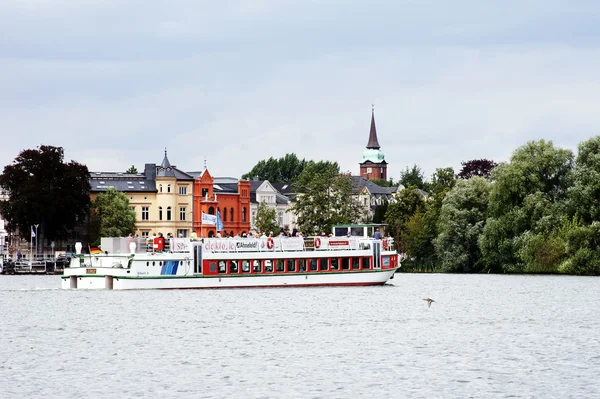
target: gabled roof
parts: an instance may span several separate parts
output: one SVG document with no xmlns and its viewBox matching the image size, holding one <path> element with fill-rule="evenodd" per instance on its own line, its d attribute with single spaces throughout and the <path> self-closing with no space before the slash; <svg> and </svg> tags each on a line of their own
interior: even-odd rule
<svg viewBox="0 0 600 399">
<path fill-rule="evenodd" d="M 105 192 L 108 188 L 113 187 L 120 192 L 155 192 L 157 191 L 155 182 L 145 178 L 144 174 L 129 174 L 117 172 L 91 172 L 89 181 L 90 183 L 90 192 Z"/>
<path fill-rule="evenodd" d="M 351 176 L 351 182 L 354 194 L 358 194 L 364 189 L 368 190 L 369 193 L 373 195 L 389 195 L 390 193 L 387 187 L 382 187 L 376 184 L 362 176 Z"/>
<path fill-rule="evenodd" d="M 257 203 L 257 190 L 266 182 L 272 186 L 275 190 L 275 196 L 276 204 L 286 204 L 290 202 L 292 197 L 285 195 L 279 191 L 278 186 L 286 187 L 286 184 L 276 183 L 272 183 L 267 180 L 253 180 L 249 182 L 251 187 L 250 192 L 250 203 Z"/>
</svg>

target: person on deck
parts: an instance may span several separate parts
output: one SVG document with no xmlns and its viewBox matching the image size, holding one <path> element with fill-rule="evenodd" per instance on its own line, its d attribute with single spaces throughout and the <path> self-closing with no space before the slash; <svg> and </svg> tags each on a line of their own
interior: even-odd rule
<svg viewBox="0 0 600 399">
<path fill-rule="evenodd" d="M 375 239 L 380 240 L 382 239 L 382 236 L 379 230 L 379 228 L 376 228 L 376 230 L 373 235 L 374 240 Z"/>
</svg>

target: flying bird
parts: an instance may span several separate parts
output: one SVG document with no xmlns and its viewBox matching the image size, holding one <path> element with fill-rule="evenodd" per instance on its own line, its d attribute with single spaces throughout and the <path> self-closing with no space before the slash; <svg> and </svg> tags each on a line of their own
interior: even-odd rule
<svg viewBox="0 0 600 399">
<path fill-rule="evenodd" d="M 424 298 L 423 300 L 428 302 L 428 307 L 430 307 L 432 302 L 436 302 L 433 299 L 429 298 Z"/>
</svg>

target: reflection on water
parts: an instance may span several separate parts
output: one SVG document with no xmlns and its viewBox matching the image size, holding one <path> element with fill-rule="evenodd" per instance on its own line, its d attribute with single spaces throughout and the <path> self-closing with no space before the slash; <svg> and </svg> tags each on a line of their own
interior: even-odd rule
<svg viewBox="0 0 600 399">
<path fill-rule="evenodd" d="M 391 285 L 376 287 L 155 291 L 58 291 L 59 276 L 0 276 L 0 307 L 3 316 L 0 338 L 0 389 L 3 398 L 44 397 L 180 397 L 251 398 L 362 397 L 458 398 L 471 397 L 544 397 L 575 398 L 600 396 L 596 381 L 600 368 L 599 278 L 548 276 L 483 276 L 397 274 Z M 423 297 L 436 300 L 429 309 Z"/>
</svg>

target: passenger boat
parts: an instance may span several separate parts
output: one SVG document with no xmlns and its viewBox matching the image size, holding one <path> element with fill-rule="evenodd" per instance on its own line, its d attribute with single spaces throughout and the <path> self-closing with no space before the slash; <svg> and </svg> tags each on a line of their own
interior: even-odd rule
<svg viewBox="0 0 600 399">
<path fill-rule="evenodd" d="M 306 237 L 246 238 L 209 238 L 201 240 L 194 240 L 187 238 L 155 239 L 151 246 L 144 239 L 128 238 L 102 238 L 101 243 L 102 254 L 81 254 L 81 243 L 76 244 L 76 252 L 62 277 L 62 289 L 172 289 L 319 286 L 364 286 L 385 284 L 400 266 L 398 254 L 393 248 L 393 239 L 376 239 L 365 237 L 348 236 L 344 237 Z"/>
</svg>

